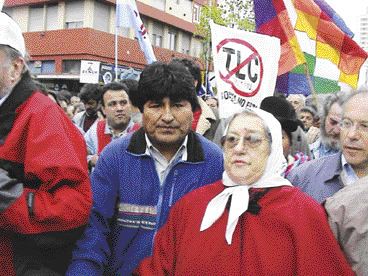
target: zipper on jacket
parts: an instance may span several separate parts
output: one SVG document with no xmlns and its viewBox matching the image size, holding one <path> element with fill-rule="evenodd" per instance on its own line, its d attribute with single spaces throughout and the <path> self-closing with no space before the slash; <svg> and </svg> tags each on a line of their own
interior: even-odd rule
<svg viewBox="0 0 368 276">
<path fill-rule="evenodd" d="M 170 196 L 169 201 L 169 205 L 167 206 L 171 207 L 173 203 L 173 195 L 174 191 L 177 178 L 178 172 L 178 170 L 175 170 L 174 173 L 173 182 L 171 188 Z"/>
<path fill-rule="evenodd" d="M 151 247 L 152 245 L 152 250 L 153 248 L 154 240 L 159 228 L 159 225 L 161 216 L 161 212 L 163 197 L 163 193 L 166 181 L 164 181 L 164 184 L 163 182 L 161 186 L 160 184 L 160 190 L 159 197 L 157 205 L 157 209 L 156 226 L 154 232 Z"/>
</svg>

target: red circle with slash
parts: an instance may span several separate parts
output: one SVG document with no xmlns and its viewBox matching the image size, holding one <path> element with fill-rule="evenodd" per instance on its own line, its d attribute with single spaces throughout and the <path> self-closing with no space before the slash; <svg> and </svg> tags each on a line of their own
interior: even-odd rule
<svg viewBox="0 0 368 276">
<path fill-rule="evenodd" d="M 246 97 L 251 97 L 257 94 L 260 88 L 263 76 L 263 66 L 262 59 L 257 50 L 249 43 L 243 40 L 234 38 L 232 39 L 225 39 L 220 42 L 216 47 L 217 53 L 219 53 L 220 49 L 229 43 L 233 43 L 241 45 L 247 48 L 251 51 L 250 55 L 238 65 L 225 75 L 219 72 L 220 77 L 224 82 L 229 83 L 234 91 L 241 96 Z M 260 76 L 260 80 L 258 84 L 255 89 L 249 92 L 243 91 L 239 88 L 236 85 L 231 79 L 232 76 L 238 72 L 247 65 L 255 58 L 258 58 L 260 64 L 260 68 L 259 72 Z"/>
</svg>

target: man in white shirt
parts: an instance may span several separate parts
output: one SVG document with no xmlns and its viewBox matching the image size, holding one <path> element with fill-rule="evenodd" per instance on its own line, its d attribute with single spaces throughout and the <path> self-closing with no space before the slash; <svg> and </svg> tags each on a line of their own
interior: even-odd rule
<svg viewBox="0 0 368 276">
<path fill-rule="evenodd" d="M 87 159 L 90 167 L 94 167 L 98 159 L 99 155 L 105 146 L 113 140 L 133 131 L 137 130 L 141 126 L 138 124 L 134 124 L 131 119 L 131 104 L 127 92 L 127 88 L 124 84 L 113 82 L 102 87 L 101 94 L 102 111 L 106 117 L 104 120 L 96 121 L 87 132 L 84 136 L 85 138 L 88 150 L 88 155 Z"/>
</svg>

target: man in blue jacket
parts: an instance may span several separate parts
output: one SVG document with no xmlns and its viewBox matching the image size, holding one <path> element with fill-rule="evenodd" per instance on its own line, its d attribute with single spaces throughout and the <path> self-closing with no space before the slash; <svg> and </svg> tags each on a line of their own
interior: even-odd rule
<svg viewBox="0 0 368 276">
<path fill-rule="evenodd" d="M 133 104 L 138 107 L 143 114 L 142 121 L 143 128 L 134 133 L 110 143 L 101 154 L 91 178 L 94 201 L 89 223 L 82 238 L 78 243 L 73 253 L 73 260 L 68 271 L 68 275 L 129 275 L 143 258 L 151 254 L 153 239 L 157 231 L 166 221 L 170 208 L 184 195 L 194 189 L 222 178 L 223 168 L 222 152 L 214 143 L 191 131 L 193 112 L 198 106 L 193 77 L 181 64 L 166 64 L 158 62 L 147 66 L 141 74 L 138 90 L 140 97 L 132 100 Z"/>
</svg>

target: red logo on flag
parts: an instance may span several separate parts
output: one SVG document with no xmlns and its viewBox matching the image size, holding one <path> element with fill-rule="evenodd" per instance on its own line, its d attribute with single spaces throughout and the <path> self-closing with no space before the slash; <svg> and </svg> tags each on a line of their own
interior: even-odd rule
<svg viewBox="0 0 368 276">
<path fill-rule="evenodd" d="M 220 66 L 219 71 L 220 78 L 225 82 L 230 84 L 234 91 L 241 96 L 246 97 L 251 97 L 257 94 L 260 88 L 263 77 L 263 67 L 262 58 L 254 47 L 249 43 L 240 39 L 223 39 L 216 47 Z"/>
</svg>

